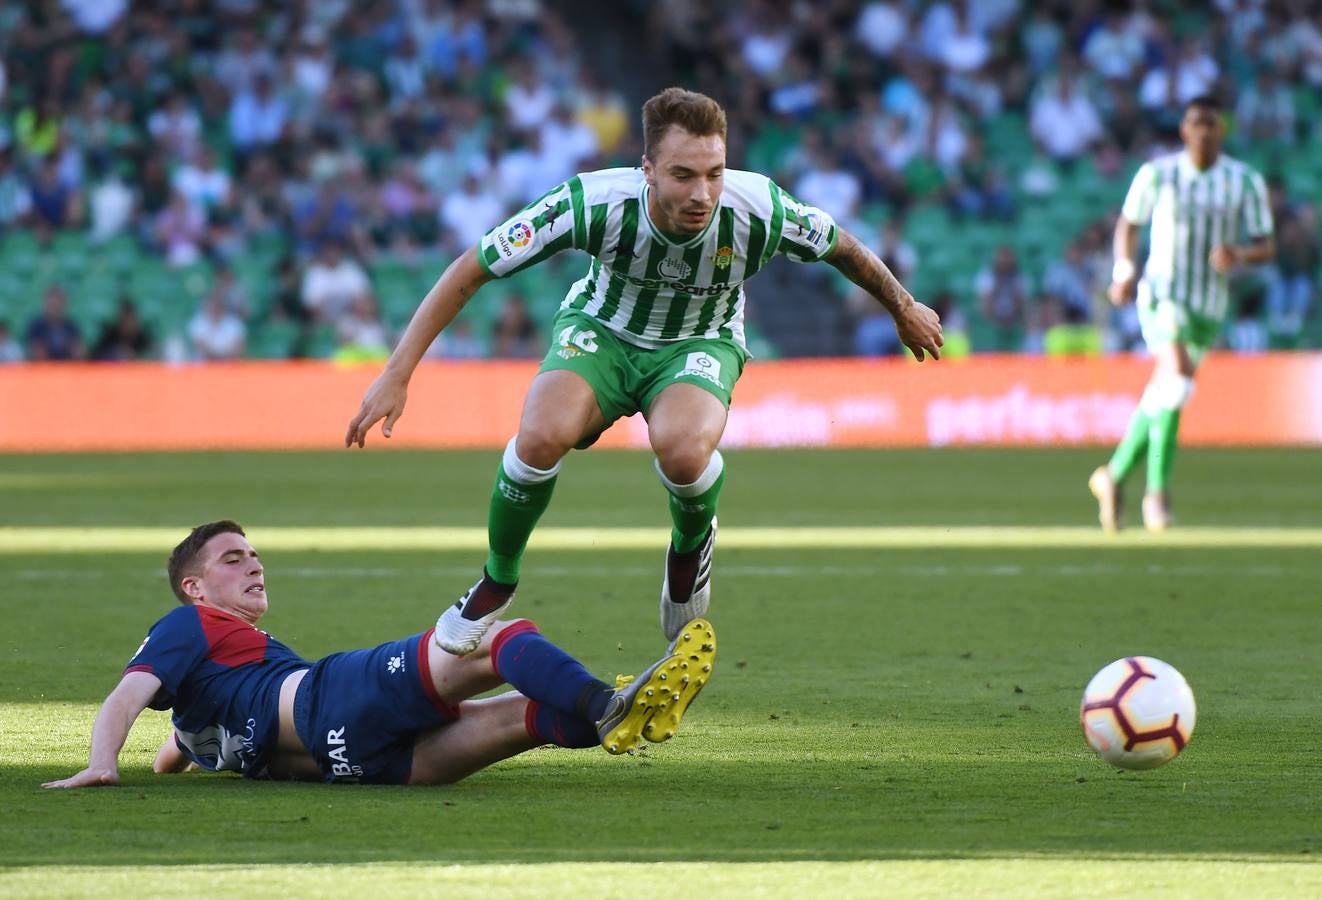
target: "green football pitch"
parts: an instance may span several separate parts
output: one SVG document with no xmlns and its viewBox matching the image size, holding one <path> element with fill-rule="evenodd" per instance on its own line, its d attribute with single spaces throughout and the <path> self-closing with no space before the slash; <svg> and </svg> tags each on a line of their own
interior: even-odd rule
<svg viewBox="0 0 1322 900">
<path fill-rule="evenodd" d="M 377 448 L 364 453 L 0 456 L 0 896 L 152 896 L 207 891 L 253 895 L 638 896 L 1317 896 L 1322 893 L 1322 737 L 1317 696 L 1322 679 L 1322 451 L 1186 450 L 1175 475 L 1177 531 L 1101 539 L 1084 481 L 1099 451 L 729 452 L 712 615 L 720 644 L 715 676 L 673 740 L 633 757 L 554 749 L 535 750 L 447 788 L 396 788 L 259 783 L 201 773 L 152 776 L 151 754 L 169 732 L 166 714 L 144 713 L 121 757 L 121 787 L 68 793 L 41 791 L 40 783 L 81 769 L 93 714 L 151 623 L 171 608 L 162 561 L 190 525 L 227 516 L 243 521 L 264 557 L 272 608 L 262 625 L 308 658 L 425 630 L 479 571 L 485 510 L 497 453 L 426 453 Z M 642 668 L 663 649 L 655 615 L 668 513 L 648 455 L 596 451 L 570 456 L 527 562 L 516 609 L 605 678 Z M 1083 685 L 1104 663 L 1132 653 L 1159 656 L 1184 671 L 1199 702 L 1198 728 L 1186 753 L 1163 769 L 1133 774 L 1105 767 L 1083 743 L 1076 714 Z"/>
</svg>

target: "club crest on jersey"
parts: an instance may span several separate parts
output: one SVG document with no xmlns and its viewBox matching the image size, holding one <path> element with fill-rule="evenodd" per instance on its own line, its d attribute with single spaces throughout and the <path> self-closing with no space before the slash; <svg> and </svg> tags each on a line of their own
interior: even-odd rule
<svg viewBox="0 0 1322 900">
<path fill-rule="evenodd" d="M 664 278 L 679 280 L 687 278 L 692 274 L 692 267 L 681 258 L 665 257 L 658 265 L 658 271 Z"/>
<path fill-rule="evenodd" d="M 721 246 L 712 257 L 715 268 L 721 270 L 728 269 L 731 265 L 734 258 L 734 252 L 732 247 L 726 246 Z"/>
</svg>

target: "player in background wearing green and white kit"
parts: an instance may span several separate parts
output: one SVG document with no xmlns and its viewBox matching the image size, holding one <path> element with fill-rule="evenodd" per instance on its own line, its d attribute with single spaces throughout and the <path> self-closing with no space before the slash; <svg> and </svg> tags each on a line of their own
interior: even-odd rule
<svg viewBox="0 0 1322 900">
<path fill-rule="evenodd" d="M 748 357 L 744 339 L 742 284 L 779 252 L 801 261 L 825 260 L 878 299 L 894 318 L 899 336 L 921 362 L 926 353 L 937 359 L 942 341 L 938 315 L 909 295 L 877 257 L 821 211 L 800 203 L 763 175 L 726 169 L 726 117 L 720 105 L 704 95 L 670 87 L 643 106 L 644 154 L 641 167 L 583 173 L 556 187 L 495 228 L 450 266 L 423 300 L 381 375 L 370 387 L 346 434 L 346 446 L 361 445 L 377 420 L 387 438 L 403 410 L 409 378 L 429 345 L 486 280 L 506 276 L 573 247 L 591 256 L 587 274 L 570 288 L 552 328 L 552 345 L 527 395 L 518 432 L 506 448 L 491 497 L 488 557 L 482 578 L 439 618 L 434 636 L 441 647 L 455 654 L 470 653 L 512 600 L 524 549 L 539 517 L 548 505 L 561 460 L 570 449 L 586 447 L 618 418 L 643 412 L 661 481 L 668 492 L 672 526 L 661 595 L 661 626 L 668 639 L 708 608 L 717 503 L 724 480 L 723 460 L 716 448 L 725 428 L 731 393 Z"/>
<path fill-rule="evenodd" d="M 1107 465 L 1094 470 L 1088 485 L 1098 502 L 1102 528 L 1115 531 L 1121 524 L 1121 487 L 1141 456 L 1147 454 L 1147 488 L 1141 509 L 1146 528 L 1161 532 L 1171 523 L 1169 487 L 1181 410 L 1193 392 L 1195 371 L 1206 350 L 1215 343 L 1227 314 L 1229 295 L 1228 273 L 1237 265 L 1265 263 L 1274 257 L 1273 223 L 1263 176 L 1244 163 L 1221 153 L 1225 123 L 1217 100 L 1201 96 L 1188 103 L 1179 128 L 1184 151 L 1152 159 L 1140 168 L 1128 192 L 1114 235 L 1114 269 L 1108 297 L 1119 306 L 1136 296 L 1144 340 L 1155 361 L 1153 373 L 1121 443 Z M 1134 261 L 1139 228 L 1150 222 L 1151 228 L 1147 263 L 1141 273 Z"/>
</svg>

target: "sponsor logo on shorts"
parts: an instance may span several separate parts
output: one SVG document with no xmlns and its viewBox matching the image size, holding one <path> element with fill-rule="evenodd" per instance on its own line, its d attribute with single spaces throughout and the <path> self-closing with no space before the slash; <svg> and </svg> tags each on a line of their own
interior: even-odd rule
<svg viewBox="0 0 1322 900">
<path fill-rule="evenodd" d="M 406 670 L 404 655 L 400 654 L 389 659 L 386 666 L 388 673 L 393 675 Z"/>
<path fill-rule="evenodd" d="M 675 375 L 672 380 L 688 377 L 698 377 L 723 387 L 720 375 L 721 363 L 704 351 L 688 353 L 684 369 Z"/>
<path fill-rule="evenodd" d="M 327 745 L 332 748 L 327 755 L 332 761 L 332 775 L 336 777 L 354 777 L 362 775 L 362 768 L 352 763 L 346 741 L 344 736 L 346 728 L 342 725 L 340 728 L 328 730 L 326 740 Z"/>
<path fill-rule="evenodd" d="M 557 337 L 556 342 L 559 346 L 557 354 L 560 358 L 568 360 L 587 354 L 596 353 L 599 348 L 597 341 L 597 331 L 589 329 L 580 330 L 571 325 L 561 330 Z"/>
<path fill-rule="evenodd" d="M 734 252 L 732 247 L 726 246 L 721 246 L 712 257 L 715 269 L 722 270 L 730 268 L 734 258 Z"/>
<path fill-rule="evenodd" d="M 692 267 L 681 258 L 665 257 L 658 265 L 658 271 L 664 278 L 677 280 L 688 278 L 692 273 Z"/>
</svg>

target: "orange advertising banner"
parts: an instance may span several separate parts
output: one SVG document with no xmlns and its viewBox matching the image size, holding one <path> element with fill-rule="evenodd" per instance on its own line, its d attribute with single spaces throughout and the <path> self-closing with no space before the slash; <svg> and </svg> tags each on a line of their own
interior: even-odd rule
<svg viewBox="0 0 1322 900">
<path fill-rule="evenodd" d="M 937 363 L 900 360 L 803 360 L 751 363 L 737 387 L 723 446 L 770 447 L 1012 446 L 1109 444 L 1119 440 L 1150 372 L 1151 362 L 1133 357 L 1063 359 L 1017 356 L 979 356 Z M 0 365 L 0 452 L 238 449 L 328 449 L 341 446 L 346 427 L 379 365 L 340 366 L 323 362 L 249 362 L 177 366 L 149 363 Z M 1248 356 L 1215 353 L 1205 361 L 1181 425 L 1181 443 L 1188 445 L 1322 445 L 1322 353 L 1283 353 Z M 523 397 L 536 371 L 535 362 L 424 362 L 410 384 L 408 406 L 389 443 L 375 430 L 368 444 L 434 448 L 501 447 L 516 430 Z M 601 440 L 602 447 L 648 447 L 645 424 L 638 416 L 616 424 Z"/>
</svg>

